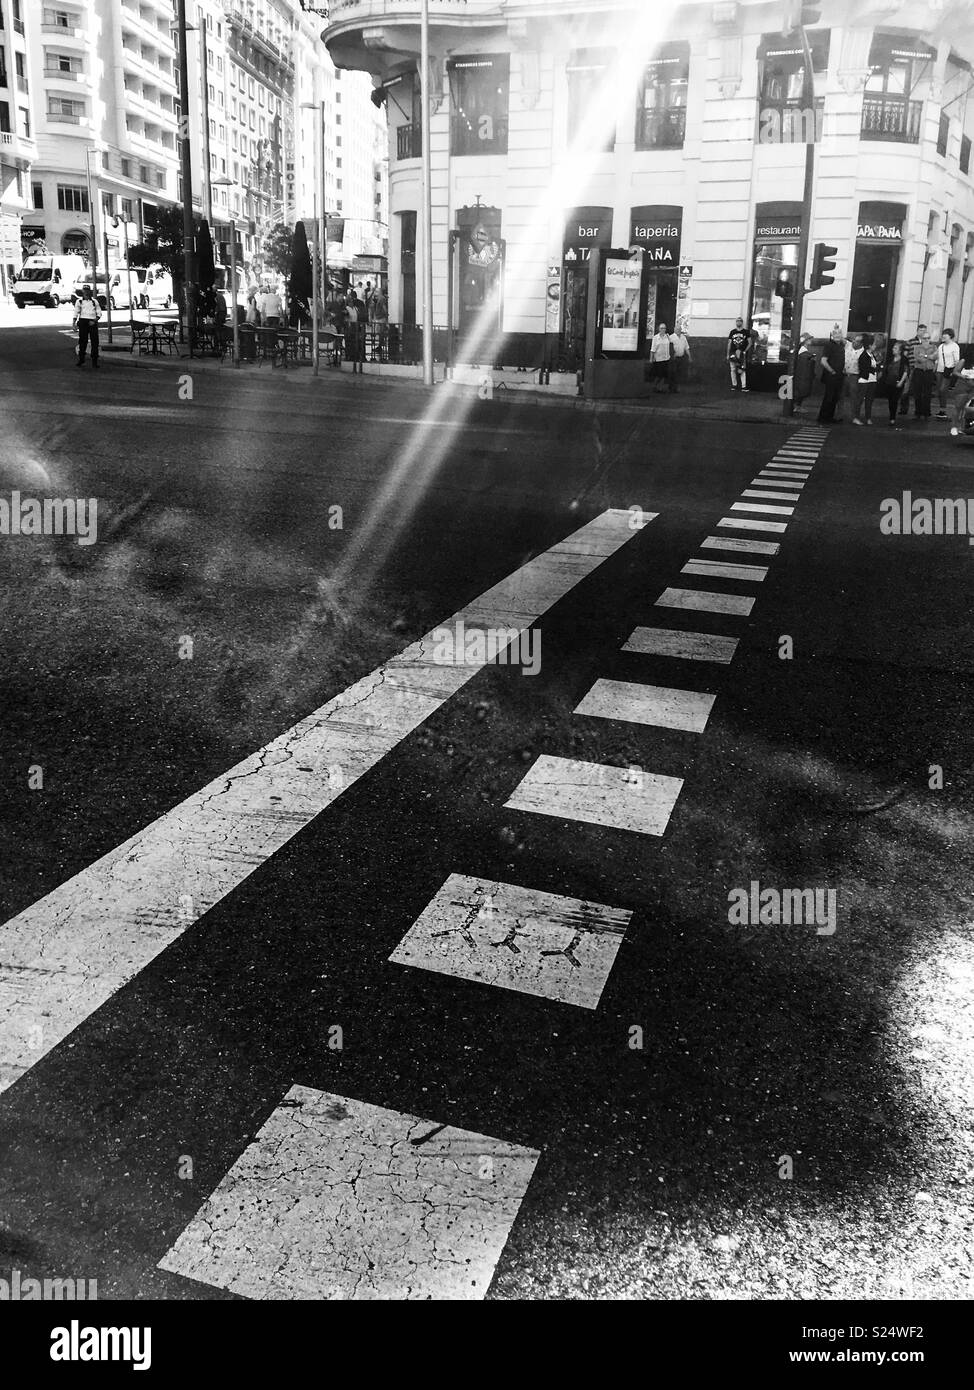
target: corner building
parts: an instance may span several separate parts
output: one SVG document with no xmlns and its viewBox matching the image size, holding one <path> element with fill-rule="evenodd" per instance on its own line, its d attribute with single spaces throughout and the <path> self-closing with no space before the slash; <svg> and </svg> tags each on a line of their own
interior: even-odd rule
<svg viewBox="0 0 974 1390">
<path fill-rule="evenodd" d="M 908 337 L 919 323 L 955 329 L 963 343 L 974 339 L 974 183 L 970 149 L 974 131 L 974 10 L 967 0 L 823 0 L 818 21 L 807 30 L 814 62 L 815 110 L 802 111 L 803 61 L 800 39 L 787 22 L 792 5 L 746 0 L 669 6 L 588 0 L 430 0 L 434 327 L 445 327 L 451 311 L 463 361 L 464 275 L 456 266 L 457 237 L 502 247 L 499 295 L 505 362 L 577 367 L 583 355 L 588 259 L 592 246 L 645 250 L 647 321 L 685 319 L 699 362 L 722 358 L 728 329 L 739 314 L 754 320 L 769 375 L 787 357 L 802 210 L 806 138 L 814 138 L 816 162 L 810 240 L 838 247 L 835 283 L 805 299 L 804 327 L 821 338 L 834 326 Z M 369 71 L 389 113 L 390 309 L 392 319 L 409 325 L 421 315 L 422 239 L 419 0 L 333 0 L 323 38 L 337 67 Z"/>
</svg>

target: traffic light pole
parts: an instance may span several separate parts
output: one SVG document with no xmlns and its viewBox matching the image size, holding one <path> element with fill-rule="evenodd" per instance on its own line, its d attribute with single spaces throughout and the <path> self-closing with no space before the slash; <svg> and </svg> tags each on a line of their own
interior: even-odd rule
<svg viewBox="0 0 974 1390">
<path fill-rule="evenodd" d="M 787 417 L 793 416 L 795 407 L 793 391 L 800 345 L 811 227 L 814 174 L 815 141 L 818 133 L 818 116 L 815 100 L 812 58 L 806 30 L 803 26 L 800 30 L 803 50 L 804 69 L 803 80 L 803 125 L 806 136 L 808 135 L 808 113 L 811 113 L 811 138 L 806 144 L 803 208 L 798 253 L 798 268 L 793 305 L 791 359 L 790 364 L 791 390 L 782 404 L 782 414 Z"/>
</svg>

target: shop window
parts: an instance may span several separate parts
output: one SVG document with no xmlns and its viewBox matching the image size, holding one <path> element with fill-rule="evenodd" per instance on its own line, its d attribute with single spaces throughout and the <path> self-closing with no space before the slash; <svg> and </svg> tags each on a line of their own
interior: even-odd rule
<svg viewBox="0 0 974 1390">
<path fill-rule="evenodd" d="M 507 54 L 459 58 L 451 62 L 448 67 L 452 106 L 451 129 L 451 155 L 468 155 L 506 154 L 508 149 L 509 58 Z"/>
<path fill-rule="evenodd" d="M 760 242 L 755 244 L 752 297 L 750 319 L 756 334 L 755 361 L 781 364 L 788 360 L 793 346 L 793 317 L 799 244 L 797 240 L 791 241 Z"/>
<path fill-rule="evenodd" d="M 616 136 L 615 122 L 604 109 L 609 95 L 605 90 L 607 75 L 614 58 L 614 51 L 604 49 L 584 49 L 573 52 L 567 65 L 568 101 L 568 120 L 567 135 L 569 144 L 579 148 L 597 148 L 607 151 L 614 150 Z"/>
<path fill-rule="evenodd" d="M 689 46 L 685 41 L 664 46 L 646 66 L 641 80 L 637 110 L 635 141 L 637 150 L 649 150 L 663 148 L 682 148 L 685 139 L 686 105 L 689 80 Z"/>
</svg>

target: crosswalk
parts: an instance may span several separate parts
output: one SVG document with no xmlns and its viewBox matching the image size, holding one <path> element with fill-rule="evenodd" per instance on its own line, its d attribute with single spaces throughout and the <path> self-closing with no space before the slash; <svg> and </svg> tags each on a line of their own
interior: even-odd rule
<svg viewBox="0 0 974 1390">
<path fill-rule="evenodd" d="M 164 1272 L 255 1299 L 478 1299 L 485 1295 L 543 1151 L 445 1123 L 445 1116 L 407 1113 L 294 1083 L 158 1263 Z M 431 632 L 1 929 L 0 999 L 9 1004 L 0 1032 L 0 1086 L 11 1084 L 460 690 L 483 665 L 439 665 Z M 570 715 L 573 725 L 605 720 L 678 734 L 688 763 L 683 776 L 547 753 L 536 756 L 502 804 L 514 816 L 555 820 L 570 836 L 572 826 L 596 825 L 634 836 L 665 837 L 691 771 L 694 743 L 713 719 L 719 696 L 707 688 L 707 669 L 730 666 L 739 650 L 740 636 L 707 631 L 707 613 L 731 621 L 749 618 L 757 596 L 719 587 L 765 585 L 827 433 L 807 426 L 789 440 L 717 520 L 679 570 L 681 581 L 648 598 L 645 619 L 619 648 L 633 659 L 659 657 L 688 663 L 688 688 L 596 675 Z M 420 971 L 590 1012 L 597 1012 L 633 914 L 629 905 L 577 899 L 478 874 L 477 863 L 456 863 L 387 958 L 392 970 Z M 656 518 L 647 512 L 635 529 L 629 511 L 609 510 L 519 570 L 440 625 L 526 630 Z"/>
</svg>

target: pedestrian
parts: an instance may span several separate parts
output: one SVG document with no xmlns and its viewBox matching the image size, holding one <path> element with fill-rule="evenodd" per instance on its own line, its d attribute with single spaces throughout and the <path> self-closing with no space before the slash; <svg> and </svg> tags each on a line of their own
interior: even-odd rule
<svg viewBox="0 0 974 1390">
<path fill-rule="evenodd" d="M 248 294 L 247 300 L 246 317 L 245 321 L 250 326 L 255 328 L 261 326 L 261 316 L 257 301 L 256 291 L 252 290 Z"/>
<path fill-rule="evenodd" d="M 939 410 L 938 418 L 944 419 L 948 418 L 947 408 L 949 395 L 957 383 L 961 360 L 959 348 L 954 331 L 946 328 L 942 334 L 940 344 L 937 351 L 937 375 Z"/>
<path fill-rule="evenodd" d="M 856 413 L 852 417 L 852 423 L 856 425 L 860 424 L 858 413 L 860 402 L 863 410 L 863 424 L 872 426 L 871 412 L 878 379 L 878 363 L 872 351 L 872 339 L 861 339 L 861 349 L 857 365 L 857 400 Z"/>
<path fill-rule="evenodd" d="M 845 357 L 843 331 L 837 326 L 832 331 L 822 359 L 822 377 L 824 385 L 824 392 L 817 418 L 819 423 L 833 423 L 835 419 L 835 411 L 841 395 L 845 370 Z"/>
<path fill-rule="evenodd" d="M 654 391 L 660 393 L 666 390 L 672 390 L 672 362 L 674 354 L 674 346 L 665 323 L 660 322 L 651 343 L 650 353 L 651 367 L 651 377 L 655 384 Z"/>
<path fill-rule="evenodd" d="M 267 289 L 264 293 L 261 305 L 261 314 L 264 325 L 268 327 L 279 327 L 282 311 L 282 304 L 281 297 L 275 289 Z"/>
<path fill-rule="evenodd" d="M 729 331 L 728 336 L 726 357 L 729 364 L 732 390 L 748 391 L 747 380 L 747 369 L 753 349 L 753 336 L 750 330 L 745 328 L 743 318 L 738 318 L 733 328 Z"/>
<path fill-rule="evenodd" d="M 383 362 L 386 358 L 388 331 L 388 303 L 380 285 L 376 285 L 370 305 L 370 313 L 375 335 L 374 352 L 378 352 L 378 359 Z"/>
<path fill-rule="evenodd" d="M 98 325 L 101 315 L 101 311 L 90 284 L 83 284 L 81 295 L 76 302 L 74 325 L 78 328 L 77 367 L 80 368 L 84 365 L 86 349 L 90 348 L 92 367 L 99 368 L 99 346 Z"/>
<path fill-rule="evenodd" d="M 847 401 L 849 419 L 857 422 L 860 408 L 859 371 L 859 360 L 863 345 L 862 335 L 854 335 L 844 343 L 844 380 L 842 397 Z M 839 414 L 842 415 L 842 406 L 840 401 Z"/>
<path fill-rule="evenodd" d="M 929 331 L 923 327 L 913 353 L 913 371 L 912 375 L 915 400 L 915 412 L 918 419 L 929 420 L 931 412 L 931 402 L 937 364 L 938 348 L 932 343 Z"/>
<path fill-rule="evenodd" d="M 351 361 L 353 373 L 362 373 L 365 353 L 365 335 L 366 331 L 365 306 L 354 290 L 350 290 L 346 301 L 345 335 L 345 354 L 347 359 Z"/>
<path fill-rule="evenodd" d="M 902 395 L 898 412 L 902 415 L 908 414 L 910 396 L 914 393 L 914 384 L 913 377 L 915 352 L 926 329 L 926 324 L 919 324 L 916 333 L 904 346 L 904 354 L 907 364 L 909 375 L 908 383 Z"/>
<path fill-rule="evenodd" d="M 691 351 L 689 342 L 682 325 L 678 324 L 671 336 L 671 340 L 673 347 L 673 357 L 671 363 L 671 390 L 676 393 L 680 385 L 685 385 L 688 380 L 691 360 Z"/>
<path fill-rule="evenodd" d="M 816 359 L 812 349 L 812 338 L 810 333 L 802 333 L 796 361 L 793 384 L 794 413 L 801 416 L 803 403 L 812 393 L 814 386 Z"/>
<path fill-rule="evenodd" d="M 899 342 L 892 342 L 890 352 L 883 373 L 883 381 L 886 391 L 890 418 L 889 425 L 895 429 L 898 409 L 901 396 L 909 380 L 909 369 L 903 345 Z"/>
</svg>

